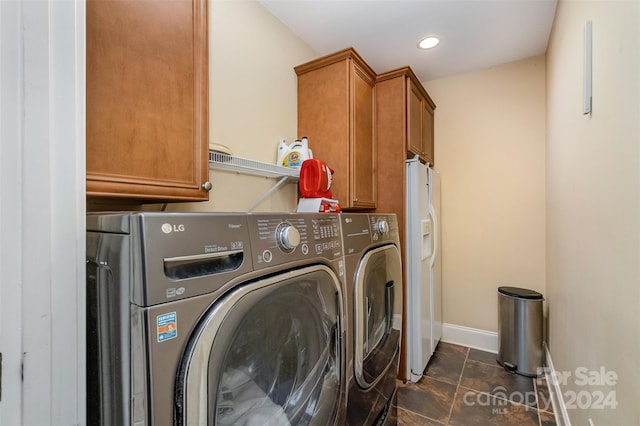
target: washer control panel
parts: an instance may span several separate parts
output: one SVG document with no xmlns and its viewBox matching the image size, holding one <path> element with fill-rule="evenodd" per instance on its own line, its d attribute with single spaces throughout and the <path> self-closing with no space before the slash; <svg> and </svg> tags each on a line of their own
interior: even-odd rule
<svg viewBox="0 0 640 426">
<path fill-rule="evenodd" d="M 337 215 L 321 215 L 311 218 L 312 231 L 314 247 L 314 252 L 318 255 L 324 255 L 332 253 L 331 258 L 342 255 L 342 248 L 339 221 Z"/>
<path fill-rule="evenodd" d="M 339 258 L 342 254 L 339 219 L 336 214 L 268 214 L 252 215 L 248 217 L 250 233 L 252 243 L 253 261 L 255 268 L 262 268 L 293 261 L 307 259 L 318 256 L 332 260 Z"/>
</svg>

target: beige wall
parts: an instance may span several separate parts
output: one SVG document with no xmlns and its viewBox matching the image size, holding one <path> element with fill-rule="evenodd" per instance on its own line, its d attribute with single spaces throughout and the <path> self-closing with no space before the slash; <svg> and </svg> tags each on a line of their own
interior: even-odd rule
<svg viewBox="0 0 640 426">
<path fill-rule="evenodd" d="M 277 142 L 283 137 L 289 142 L 297 138 L 297 80 L 293 67 L 317 57 L 317 53 L 304 43 L 258 3 L 253 1 L 238 1 L 216 0 L 209 3 L 210 59 L 210 141 L 228 146 L 236 156 L 268 163 L 275 163 Z M 244 211 L 277 181 L 273 179 L 214 170 L 209 173 L 214 187 L 210 195 L 210 201 L 205 203 L 186 203 L 170 205 L 167 210 L 208 211 Z M 286 184 L 258 206 L 254 211 L 295 211 L 297 200 L 297 184 Z"/>
<path fill-rule="evenodd" d="M 435 165 L 442 178 L 442 213 L 443 311 L 444 323 L 497 332 L 497 287 L 503 285 L 525 287 L 544 293 L 545 271 L 544 245 L 545 119 L 545 80 L 544 57 L 540 56 L 477 72 L 424 83 L 437 106 L 435 113 Z"/>
<path fill-rule="evenodd" d="M 640 147 L 640 1 L 610 2 L 560 1 L 548 50 L 547 71 L 547 275 L 550 350 L 556 370 L 573 373 L 563 391 L 573 393 L 613 392 L 618 404 L 616 409 L 568 409 L 573 424 L 585 425 L 591 417 L 595 425 L 639 425 L 640 421 L 640 171 L 639 163 Z M 591 116 L 582 115 L 583 25 L 588 20 L 593 21 L 593 112 Z M 601 367 L 616 373 L 619 378 L 615 386 L 581 386 L 575 383 L 575 372 L 580 366 L 596 372 Z"/>
</svg>

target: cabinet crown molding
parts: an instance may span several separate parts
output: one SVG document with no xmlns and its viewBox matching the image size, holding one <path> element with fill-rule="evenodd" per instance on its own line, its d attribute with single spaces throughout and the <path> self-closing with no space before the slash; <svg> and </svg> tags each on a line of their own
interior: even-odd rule
<svg viewBox="0 0 640 426">
<path fill-rule="evenodd" d="M 408 66 L 405 66 L 377 75 L 376 80 L 376 84 L 384 81 L 396 78 L 403 75 L 409 78 L 413 82 L 416 87 L 421 93 L 433 110 L 437 107 L 434 102 L 429 95 L 423 85 L 419 80 L 412 69 Z"/>
<path fill-rule="evenodd" d="M 376 77 L 376 73 L 364 60 L 351 46 L 342 50 L 316 59 L 293 68 L 298 76 L 314 70 L 346 59 L 350 59 L 367 73 L 374 78 Z"/>
</svg>

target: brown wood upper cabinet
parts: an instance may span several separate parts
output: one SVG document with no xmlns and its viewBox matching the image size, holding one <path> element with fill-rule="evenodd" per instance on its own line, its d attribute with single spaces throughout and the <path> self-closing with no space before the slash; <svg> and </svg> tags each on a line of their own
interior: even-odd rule
<svg viewBox="0 0 640 426">
<path fill-rule="evenodd" d="M 117 1 L 89 0 L 86 6 L 86 140 L 87 196 L 164 201 L 207 200 L 210 187 L 208 160 L 208 69 L 207 0 L 144 1 L 132 0 Z"/>
<path fill-rule="evenodd" d="M 325 161 L 335 172 L 331 189 L 334 198 L 339 200 L 342 208 L 347 210 L 372 209 L 376 208 L 376 150 L 374 134 L 375 106 L 375 73 L 353 49 L 349 48 L 294 68 L 298 77 L 298 136 L 307 136 L 315 158 Z"/>
<path fill-rule="evenodd" d="M 422 85 L 409 67 L 405 67 L 382 74 L 377 77 L 376 90 L 377 100 L 377 129 L 380 143 L 384 144 L 392 131 L 396 137 L 403 137 L 408 159 L 418 155 L 423 163 L 434 164 L 434 115 L 435 105 Z"/>
</svg>

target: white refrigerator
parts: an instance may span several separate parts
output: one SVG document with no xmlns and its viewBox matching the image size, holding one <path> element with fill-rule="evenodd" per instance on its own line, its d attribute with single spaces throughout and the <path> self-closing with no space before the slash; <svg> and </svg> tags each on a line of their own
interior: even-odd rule
<svg viewBox="0 0 640 426">
<path fill-rule="evenodd" d="M 412 382 L 416 382 L 420 379 L 431 356 L 442 335 L 442 293 L 441 270 L 440 229 L 440 175 L 434 170 L 416 159 L 406 160 L 406 175 L 407 179 L 406 196 L 405 244 L 406 248 L 406 290 L 407 328 L 406 333 L 407 379 Z"/>
</svg>

